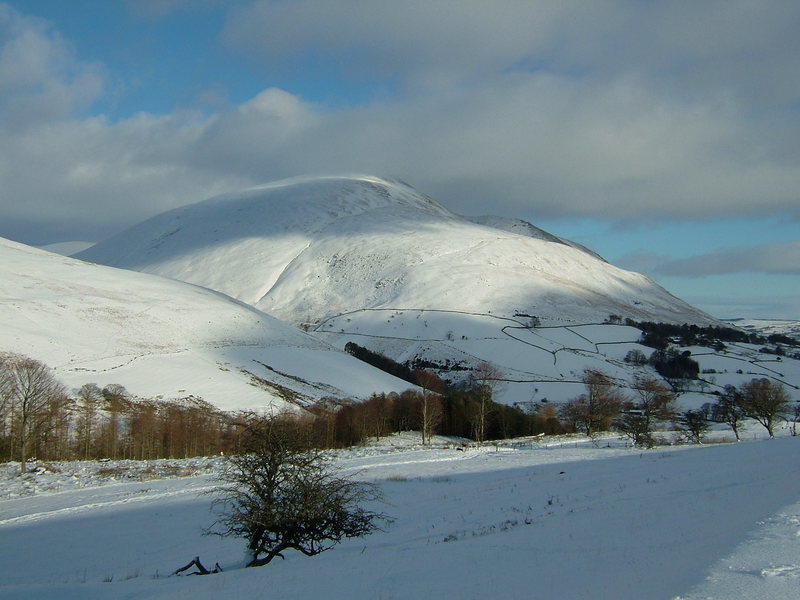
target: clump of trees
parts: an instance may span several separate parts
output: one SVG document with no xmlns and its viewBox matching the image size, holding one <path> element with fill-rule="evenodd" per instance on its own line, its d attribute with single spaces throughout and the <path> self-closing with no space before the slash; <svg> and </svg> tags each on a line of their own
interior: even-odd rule
<svg viewBox="0 0 800 600">
<path fill-rule="evenodd" d="M 168 400 L 157 400 L 134 397 L 122 385 L 88 383 L 70 393 L 44 364 L 28 357 L 6 354 L 0 356 L 0 461 L 20 461 L 24 469 L 30 456 L 45 460 L 182 458 L 190 456 L 237 453 L 241 447 L 243 418 L 240 414 L 223 412 L 198 397 Z M 310 407 L 294 427 L 305 443 L 318 448 L 347 447 L 394 432 L 414 429 L 423 432 L 423 443 L 429 443 L 435 434 L 487 440 L 564 430 L 548 411 L 533 412 L 495 403 L 493 397 L 501 380 L 499 371 L 488 363 L 475 370 L 469 384 L 459 388 L 449 386 L 431 371 L 417 369 L 410 374 L 420 388 L 398 393 L 376 394 L 364 401 L 323 400 Z"/>
<path fill-rule="evenodd" d="M 619 414 L 625 401 L 620 388 L 605 374 L 596 370 L 587 370 L 583 376 L 583 382 L 586 386 L 587 392 L 563 404 L 559 412 L 561 418 L 571 429 L 580 431 L 590 437 L 601 431 L 608 431 L 613 421 Z"/>
<path fill-rule="evenodd" d="M 628 352 L 623 360 L 627 363 L 638 366 L 650 365 L 663 377 L 675 385 L 681 380 L 695 379 L 699 377 L 700 369 L 699 364 L 691 358 L 691 352 L 687 350 L 682 351 L 672 347 L 666 347 L 652 352 L 649 358 L 640 350 L 635 349 Z"/>
<path fill-rule="evenodd" d="M 531 435 L 539 433 L 562 433 L 564 429 L 558 420 L 555 405 L 543 404 L 534 410 L 526 411 L 519 407 L 496 403 L 485 389 L 477 391 L 469 387 L 461 388 L 445 386 L 442 392 L 407 390 L 401 393 L 375 394 L 366 400 L 343 403 L 332 410 L 317 406 L 309 410 L 316 416 L 308 425 L 311 435 L 324 447 L 347 447 L 359 444 L 370 438 L 378 438 L 394 432 L 416 430 L 421 432 L 421 441 L 429 445 L 434 435 L 452 436 L 484 441 Z"/>
<path fill-rule="evenodd" d="M 413 384 L 418 384 L 415 375 L 411 368 L 404 364 L 398 362 L 380 353 L 374 352 L 353 342 L 348 342 L 345 346 L 344 350 L 356 358 L 394 376 Z"/>
<path fill-rule="evenodd" d="M 0 448 L 6 454 L 18 457 L 21 463 L 21 472 L 25 473 L 27 459 L 38 450 L 46 448 L 50 451 L 58 446 L 65 429 L 67 396 L 65 388 L 53 375 L 49 368 L 42 363 L 26 356 L 8 354 L 0 355 Z"/>
<path fill-rule="evenodd" d="M 634 445 L 649 448 L 656 446 L 656 439 L 654 435 L 655 430 L 664 424 L 672 421 L 676 414 L 675 405 L 676 398 L 673 392 L 660 381 L 652 377 L 644 376 L 637 376 L 632 384 L 632 388 L 635 393 L 635 399 L 627 400 L 623 405 L 623 410 L 614 422 L 614 427 L 629 438 Z"/>
<path fill-rule="evenodd" d="M 634 393 L 633 397 L 628 396 L 622 389 L 620 384 L 602 372 L 594 370 L 587 370 L 582 377 L 587 392 L 562 404 L 559 414 L 567 430 L 581 432 L 591 436 L 603 431 L 615 430 L 630 438 L 632 444 L 643 447 L 653 447 L 656 443 L 655 432 L 660 428 L 672 423 L 677 414 L 675 408 L 675 394 L 662 382 L 654 377 L 638 376 L 629 387 Z"/>
<path fill-rule="evenodd" d="M 745 419 L 753 419 L 764 427 L 770 437 L 774 438 L 774 426 L 781 420 L 792 419 L 795 424 L 800 414 L 800 402 L 793 402 L 785 387 L 778 382 L 765 378 L 755 378 L 737 387 L 729 385 L 718 395 L 716 402 L 709 407 L 709 418 L 713 421 L 726 424 L 731 427 L 738 442 L 740 438 L 740 430 Z"/>
<path fill-rule="evenodd" d="M 649 362 L 661 376 L 668 380 L 672 381 L 686 379 L 697 379 L 700 369 L 698 363 L 691 358 L 691 352 L 687 350 L 683 352 L 673 348 L 669 348 L 664 350 L 656 350 L 651 356 Z"/>
</svg>

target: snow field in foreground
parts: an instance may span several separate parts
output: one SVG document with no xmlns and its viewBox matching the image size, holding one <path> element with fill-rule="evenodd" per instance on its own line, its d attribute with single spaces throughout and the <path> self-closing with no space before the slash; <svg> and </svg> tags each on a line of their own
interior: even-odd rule
<svg viewBox="0 0 800 600">
<path fill-rule="evenodd" d="M 337 464 L 344 471 L 381 484 L 388 504 L 379 508 L 394 517 L 384 531 L 345 543 L 313 559 L 295 553 L 264 568 L 243 569 L 243 541 L 201 535 L 214 519 L 209 510 L 214 460 L 206 462 L 198 475 L 148 481 L 116 481 L 0 501 L 0 598 L 251 598 L 256 597 L 356 599 L 445 598 L 608 598 L 613 599 L 796 598 L 800 582 L 800 478 L 798 474 L 798 438 L 785 437 L 778 440 L 698 447 L 674 447 L 645 451 L 583 444 L 549 447 L 472 448 L 464 452 L 449 448 L 361 448 L 338 453 Z M 219 562 L 226 572 L 208 577 L 164 577 L 198 555 L 207 566 Z"/>
</svg>

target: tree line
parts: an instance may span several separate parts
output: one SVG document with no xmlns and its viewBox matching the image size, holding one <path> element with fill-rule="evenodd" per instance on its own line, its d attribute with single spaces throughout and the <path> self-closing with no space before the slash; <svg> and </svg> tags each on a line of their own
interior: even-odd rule
<svg viewBox="0 0 800 600">
<path fill-rule="evenodd" d="M 54 460 L 134 459 L 181 458 L 222 453 L 233 454 L 241 451 L 243 434 L 251 425 L 253 413 L 222 411 L 198 397 L 166 400 L 135 397 L 119 384 L 100 385 L 89 383 L 70 391 L 56 377 L 48 366 L 33 358 L 12 354 L 0 354 L 0 461 L 19 461 L 24 472 L 28 459 Z M 496 403 L 492 398 L 501 376 L 496 367 L 484 362 L 474 370 L 469 384 L 458 388 L 449 386 L 431 371 L 416 368 L 410 376 L 418 387 L 401 393 L 375 394 L 365 400 L 322 399 L 299 414 L 283 418 L 296 436 L 309 448 L 341 448 L 359 444 L 371 438 L 407 430 L 420 430 L 422 443 L 430 443 L 434 434 L 456 436 L 480 441 L 562 431 L 554 406 L 547 406 L 532 412 Z"/>
<path fill-rule="evenodd" d="M 771 437 L 777 422 L 791 417 L 796 428 L 799 403 L 793 403 L 782 385 L 767 379 L 755 379 L 737 388 L 730 385 L 702 410 L 677 412 L 674 392 L 656 377 L 639 376 L 629 383 L 616 382 L 600 371 L 586 371 L 583 377 L 586 392 L 560 405 L 541 401 L 527 410 L 494 402 L 494 396 L 501 379 L 498 369 L 486 362 L 474 369 L 467 384 L 450 386 L 431 371 L 416 369 L 410 374 L 418 387 L 400 393 L 376 394 L 363 401 L 321 400 L 301 413 L 282 419 L 308 448 L 338 448 L 352 446 L 399 431 L 419 430 L 422 443 L 430 443 L 435 434 L 483 441 L 544 434 L 579 432 L 592 436 L 601 431 L 615 430 L 629 437 L 635 445 L 650 446 L 655 443 L 654 433 L 659 427 L 675 426 L 693 441 L 700 441 L 712 421 L 729 424 L 738 439 L 742 421 L 752 418 L 765 427 Z M 6 353 L 0 356 L 0 461 L 20 461 L 22 471 L 32 456 L 42 460 L 179 458 L 241 452 L 243 432 L 247 431 L 253 413 L 222 411 L 197 396 L 174 400 L 134 398 L 121 384 L 100 385 L 88 383 L 70 393 L 44 363 L 28 357 Z"/>
</svg>

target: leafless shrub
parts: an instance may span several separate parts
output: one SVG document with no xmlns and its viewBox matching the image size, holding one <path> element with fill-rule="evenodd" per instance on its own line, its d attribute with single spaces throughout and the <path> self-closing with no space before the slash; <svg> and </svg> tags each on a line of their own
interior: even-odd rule
<svg viewBox="0 0 800 600">
<path fill-rule="evenodd" d="M 247 425 L 246 453 L 231 457 L 219 478 L 224 485 L 217 490 L 219 496 L 214 503 L 221 515 L 207 532 L 225 537 L 233 536 L 246 538 L 251 559 L 247 566 L 264 566 L 290 548 L 311 557 L 328 550 L 345 539 L 365 536 L 378 528 L 377 522 L 388 519 L 386 515 L 364 508 L 361 504 L 382 500 L 380 489 L 375 485 L 339 475 L 328 467 L 325 455 L 320 451 L 301 447 L 283 419 L 252 419 Z"/>
</svg>

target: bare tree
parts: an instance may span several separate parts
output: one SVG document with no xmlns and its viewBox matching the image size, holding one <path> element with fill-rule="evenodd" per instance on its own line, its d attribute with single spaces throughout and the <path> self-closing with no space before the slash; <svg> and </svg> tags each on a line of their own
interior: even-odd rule
<svg viewBox="0 0 800 600">
<path fill-rule="evenodd" d="M 46 412 L 42 417 L 43 424 L 35 438 L 32 451 L 50 459 L 61 460 L 65 458 L 70 451 L 72 424 L 72 399 L 66 394 L 66 388 L 62 388 L 62 392 L 51 396 L 47 401 Z"/>
<path fill-rule="evenodd" d="M 675 423 L 678 429 L 690 443 L 701 444 L 710 427 L 708 420 L 704 411 L 702 410 L 689 409 L 681 413 L 677 418 Z"/>
<path fill-rule="evenodd" d="M 631 439 L 635 445 L 651 448 L 657 443 L 653 435 L 657 425 L 663 422 L 670 421 L 675 417 L 675 395 L 661 382 L 655 378 L 637 375 L 632 386 L 637 395 L 636 401 L 628 403 L 615 423 L 616 428 Z"/>
<path fill-rule="evenodd" d="M 774 425 L 776 421 L 786 416 L 791 400 L 790 396 L 781 384 L 765 378 L 760 378 L 744 383 L 741 387 L 741 399 L 742 407 L 746 415 L 760 423 L 767 431 L 770 437 L 774 439 Z"/>
<path fill-rule="evenodd" d="M 631 350 L 625 355 L 624 360 L 626 363 L 635 365 L 636 366 L 642 366 L 647 365 L 648 359 L 644 352 L 638 349 Z"/>
<path fill-rule="evenodd" d="M 422 441 L 423 445 L 431 443 L 431 438 L 437 426 L 441 423 L 443 416 L 442 404 L 439 396 L 444 390 L 444 384 L 440 378 L 433 372 L 421 369 L 414 370 L 414 376 L 418 384 L 422 390 L 422 395 L 420 409 Z"/>
<path fill-rule="evenodd" d="M 549 402 L 537 404 L 535 411 L 535 415 L 536 429 L 548 435 L 554 435 L 564 433 L 564 429 L 561 424 L 558 418 L 558 412 L 554 404 Z"/>
<path fill-rule="evenodd" d="M 473 390 L 478 394 L 478 401 L 477 412 L 474 417 L 474 423 L 475 437 L 478 442 L 486 440 L 487 422 L 493 398 L 502 382 L 502 371 L 494 365 L 488 362 L 480 362 L 473 371 L 472 376 Z"/>
<path fill-rule="evenodd" d="M 92 446 L 96 432 L 98 408 L 103 397 L 100 387 L 94 383 L 86 383 L 76 393 L 76 406 L 77 418 L 75 424 L 75 433 L 77 452 L 84 460 L 88 460 L 93 451 Z"/>
<path fill-rule="evenodd" d="M 207 533 L 245 538 L 250 556 L 249 567 L 265 565 L 291 548 L 310 557 L 328 550 L 346 538 L 365 536 L 377 529 L 377 521 L 386 519 L 386 515 L 363 508 L 361 503 L 380 501 L 382 497 L 378 486 L 339 475 L 327 467 L 325 456 L 319 451 L 299 446 L 290 426 L 285 428 L 286 418 L 251 418 L 245 425 L 248 432 L 247 453 L 231 457 L 219 478 L 224 485 L 217 490 L 219 496 L 213 504 L 222 514 Z"/>
<path fill-rule="evenodd" d="M 740 441 L 740 429 L 746 417 L 742 403 L 742 396 L 740 391 L 733 385 L 726 385 L 723 392 L 718 398 L 714 406 L 714 417 L 720 421 L 728 425 L 734 433 L 737 442 Z"/>
<path fill-rule="evenodd" d="M 625 400 L 624 395 L 610 378 L 605 374 L 596 370 L 586 370 L 582 378 L 588 392 L 572 399 L 562 405 L 560 412 L 562 418 L 587 435 L 591 436 L 600 431 L 605 431 L 609 429 L 614 418 L 618 415 Z"/>
<path fill-rule="evenodd" d="M 4 353 L 0 355 L 0 443 L 2 443 L 1 450 L 6 451 L 6 439 L 10 438 L 11 428 L 11 417 L 12 381 L 9 369 L 5 368 L 7 363 L 14 356 Z"/>
<path fill-rule="evenodd" d="M 53 402 L 66 398 L 66 389 L 54 376 L 51 371 L 44 363 L 29 357 L 18 355 L 4 355 L 0 360 L 0 391 L 3 396 L 2 404 L 8 407 L 11 419 L 12 445 L 17 452 L 21 465 L 21 473 L 26 473 L 26 464 L 31 450 L 38 439 L 48 433 L 47 428 L 53 426 L 52 417 Z"/>
<path fill-rule="evenodd" d="M 362 427 L 364 436 L 374 436 L 377 441 L 380 437 L 389 434 L 390 411 L 391 399 L 385 394 L 374 394 L 367 400 L 358 405 L 358 412 L 361 416 L 362 422 Z"/>
<path fill-rule="evenodd" d="M 117 384 L 109 384 L 102 389 L 103 403 L 107 418 L 103 426 L 101 434 L 101 442 L 104 455 L 110 458 L 115 459 L 119 457 L 119 450 L 122 427 L 122 416 L 129 403 L 130 396 L 124 386 Z"/>
<path fill-rule="evenodd" d="M 798 423 L 800 423 L 800 401 L 796 401 L 791 408 L 790 413 L 790 432 L 792 436 L 798 436 Z"/>
</svg>

